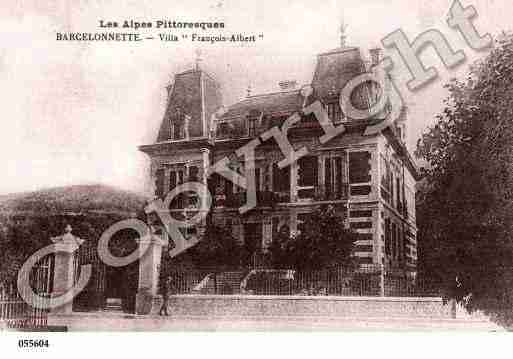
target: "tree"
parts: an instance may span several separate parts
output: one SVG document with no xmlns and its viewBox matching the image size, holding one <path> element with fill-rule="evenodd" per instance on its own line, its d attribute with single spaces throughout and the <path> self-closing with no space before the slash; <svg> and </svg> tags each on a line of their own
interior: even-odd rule
<svg viewBox="0 0 513 359">
<path fill-rule="evenodd" d="M 202 269 L 209 268 L 223 269 L 236 268 L 240 266 L 243 256 L 242 246 L 238 242 L 233 236 L 230 230 L 224 227 L 210 223 L 207 225 L 199 243 L 189 249 L 174 259 L 166 259 L 167 263 L 167 267 L 171 270 L 179 264 L 190 263 L 196 268 Z"/>
<path fill-rule="evenodd" d="M 449 96 L 434 126 L 424 133 L 417 146 L 416 155 L 426 161 L 428 165 L 424 172 L 425 178 L 421 185 L 417 200 L 419 232 L 419 275 L 425 279 L 442 283 L 447 297 L 463 302 L 470 311 L 480 309 L 504 323 L 513 322 L 513 242 L 511 236 L 513 232 L 513 118 L 513 45 L 511 37 L 505 37 L 482 62 L 471 67 L 468 77 L 464 80 L 453 80 L 445 86 L 449 91 Z"/>
<path fill-rule="evenodd" d="M 301 226 L 302 229 L 299 234 L 290 236 L 283 232 L 279 233 L 277 240 L 274 240 L 270 248 L 273 265 L 276 268 L 291 268 L 299 270 L 316 270 L 333 268 L 339 266 L 348 266 L 352 264 L 351 257 L 354 243 L 358 238 L 358 234 L 346 228 L 342 217 L 330 206 L 321 208 L 313 212 L 305 221 Z"/>
</svg>

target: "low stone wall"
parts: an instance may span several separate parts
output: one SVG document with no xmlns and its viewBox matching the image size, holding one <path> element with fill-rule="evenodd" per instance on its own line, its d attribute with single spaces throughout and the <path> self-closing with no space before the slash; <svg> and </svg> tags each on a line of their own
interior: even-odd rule
<svg viewBox="0 0 513 359">
<path fill-rule="evenodd" d="M 393 297 L 345 297 L 323 296 L 269 296 L 247 295 L 179 295 L 170 297 L 170 314 L 200 316 L 224 316 L 273 317 L 280 316 L 303 317 L 323 317 L 400 318 L 409 318 L 444 319 L 455 318 L 456 312 L 452 303 L 444 304 L 441 298 L 429 298 L 417 297 L 413 298 Z"/>
</svg>

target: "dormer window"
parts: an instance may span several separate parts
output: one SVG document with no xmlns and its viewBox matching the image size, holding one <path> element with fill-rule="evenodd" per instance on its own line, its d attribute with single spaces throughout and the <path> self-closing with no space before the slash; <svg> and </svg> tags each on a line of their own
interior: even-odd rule
<svg viewBox="0 0 513 359">
<path fill-rule="evenodd" d="M 216 138 L 219 139 L 226 139 L 231 137 L 232 128 L 228 122 L 220 122 L 217 124 L 216 131 Z"/>
<path fill-rule="evenodd" d="M 326 109 L 328 114 L 329 119 L 333 122 L 337 122 L 342 120 L 342 112 L 339 105 L 338 101 L 336 102 L 331 102 L 326 105 Z"/>
<path fill-rule="evenodd" d="M 249 112 L 246 118 L 247 118 L 248 122 L 248 136 L 250 137 L 254 137 L 258 135 L 259 120 L 260 120 L 262 116 L 262 112 L 258 110 L 254 109 L 250 111 Z"/>
<path fill-rule="evenodd" d="M 170 115 L 169 119 L 170 123 L 170 133 L 169 138 L 172 140 L 181 140 L 189 138 L 189 125 L 190 117 L 183 112 L 180 108 L 176 108 L 174 112 Z"/>
<path fill-rule="evenodd" d="M 185 138 L 184 124 L 181 122 L 175 122 L 172 127 L 173 131 L 172 138 L 174 140 L 180 140 Z"/>
<path fill-rule="evenodd" d="M 249 137 L 253 137 L 257 135 L 258 119 L 259 118 L 249 118 Z"/>
</svg>

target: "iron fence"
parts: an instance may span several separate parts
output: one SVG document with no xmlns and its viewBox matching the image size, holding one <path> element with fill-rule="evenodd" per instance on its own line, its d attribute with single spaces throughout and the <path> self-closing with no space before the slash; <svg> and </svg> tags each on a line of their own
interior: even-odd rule
<svg viewBox="0 0 513 359">
<path fill-rule="evenodd" d="M 0 329 L 36 330 L 47 327 L 47 318 L 48 310 L 38 308 L 38 306 L 32 306 L 26 303 L 21 296 L 15 283 L 10 283 L 2 282 L 0 285 Z M 33 269 L 30 274 L 28 280 L 32 290 L 39 296 L 34 299 L 40 301 L 44 298 L 49 296 L 52 291 L 54 256 L 50 255 L 40 260 Z"/>
<path fill-rule="evenodd" d="M 370 267 L 356 270 L 348 268 L 336 268 L 327 270 L 307 271 L 262 269 L 243 269 L 227 271 L 204 270 L 174 271 L 169 274 L 172 283 L 171 288 L 173 294 L 233 294 L 256 295 L 301 295 L 320 296 L 324 295 L 337 296 L 380 296 L 384 292 L 384 296 L 395 297 L 436 297 L 441 296 L 441 286 L 431 282 L 428 283 L 411 277 L 394 275 L 382 275 L 376 268 Z"/>
</svg>

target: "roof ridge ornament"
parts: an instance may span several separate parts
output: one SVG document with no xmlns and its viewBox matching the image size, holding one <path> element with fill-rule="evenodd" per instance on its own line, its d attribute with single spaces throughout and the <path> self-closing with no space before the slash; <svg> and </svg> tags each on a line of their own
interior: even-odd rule
<svg viewBox="0 0 513 359">
<path fill-rule="evenodd" d="M 195 61 L 195 69 L 196 71 L 200 71 L 200 62 L 203 60 L 201 56 L 202 52 L 199 48 L 195 50 L 195 56 L 196 54 Z"/>
<path fill-rule="evenodd" d="M 343 19 L 341 22 L 341 24 L 339 29 L 340 33 L 340 47 L 343 48 L 346 46 L 346 42 L 347 36 L 346 31 L 348 27 L 347 23 L 346 25 Z"/>
</svg>

